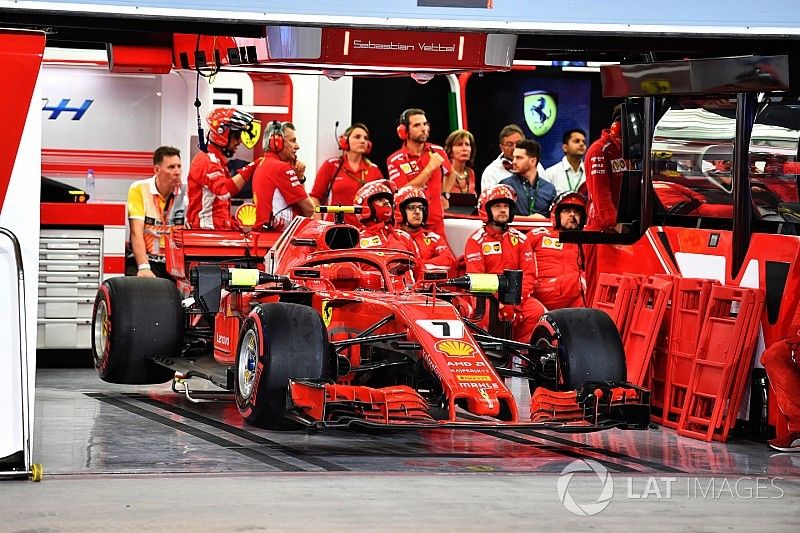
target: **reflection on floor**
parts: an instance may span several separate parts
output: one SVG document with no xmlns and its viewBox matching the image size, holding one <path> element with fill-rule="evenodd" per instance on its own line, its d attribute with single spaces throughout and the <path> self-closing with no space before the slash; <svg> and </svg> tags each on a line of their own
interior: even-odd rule
<svg viewBox="0 0 800 533">
<path fill-rule="evenodd" d="M 800 454 L 773 454 L 765 444 L 735 439 L 726 444 L 707 443 L 680 437 L 670 430 L 628 431 L 615 430 L 581 435 L 568 435 L 530 430 L 361 432 L 333 430 L 272 432 L 244 426 L 234 404 L 227 402 L 194 404 L 171 391 L 169 386 L 128 387 L 102 383 L 91 369 L 44 369 L 37 372 L 34 460 L 43 464 L 48 474 L 151 473 L 360 472 L 381 473 L 536 472 L 556 474 L 577 458 L 594 459 L 610 471 L 638 475 L 743 475 L 800 476 Z M 522 383 L 510 383 L 515 394 L 527 394 Z"/>
</svg>

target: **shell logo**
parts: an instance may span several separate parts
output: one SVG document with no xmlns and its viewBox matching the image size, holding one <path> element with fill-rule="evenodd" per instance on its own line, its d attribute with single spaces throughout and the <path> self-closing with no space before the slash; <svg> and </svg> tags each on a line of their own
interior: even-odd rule
<svg viewBox="0 0 800 533">
<path fill-rule="evenodd" d="M 236 210 L 235 217 L 239 222 L 243 226 L 251 226 L 255 225 L 256 221 L 256 206 L 251 203 L 247 203 L 242 205 Z"/>
<path fill-rule="evenodd" d="M 443 340 L 435 343 L 435 348 L 449 357 L 469 357 L 474 355 L 477 350 L 471 344 L 458 340 Z"/>
</svg>

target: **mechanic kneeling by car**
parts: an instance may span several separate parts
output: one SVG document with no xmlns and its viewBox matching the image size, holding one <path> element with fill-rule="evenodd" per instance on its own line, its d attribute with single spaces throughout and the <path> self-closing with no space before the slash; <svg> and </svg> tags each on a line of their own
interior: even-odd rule
<svg viewBox="0 0 800 533">
<path fill-rule="evenodd" d="M 388 180 L 380 180 L 367 183 L 357 191 L 354 201 L 354 205 L 365 207 L 357 219 L 362 225 L 359 244 L 361 248 L 387 248 L 411 252 L 416 257 L 421 256 L 413 239 L 407 232 L 394 228 L 394 185 Z"/>
<path fill-rule="evenodd" d="M 478 203 L 478 212 L 484 225 L 469 237 L 465 245 L 466 273 L 478 273 L 501 274 L 506 269 L 527 271 L 525 266 L 532 262 L 532 255 L 524 234 L 509 225 L 514 219 L 516 200 L 516 193 L 510 186 L 501 184 L 481 192 Z M 520 342 L 529 342 L 535 324 L 540 316 L 547 311 L 536 298 L 532 297 L 534 280 L 528 268 L 527 273 L 523 273 L 523 299 L 520 305 L 514 306 L 504 305 L 500 311 L 501 318 L 512 321 L 513 340 Z"/>
<path fill-rule="evenodd" d="M 411 186 L 405 186 L 400 189 L 395 196 L 395 221 L 398 225 L 399 229 L 409 234 L 414 241 L 419 251 L 419 259 L 426 271 L 446 271 L 450 277 L 455 277 L 456 260 L 446 240 L 437 233 L 426 228 L 428 213 L 428 201 L 422 188 Z"/>
<path fill-rule="evenodd" d="M 581 193 L 567 191 L 556 197 L 551 207 L 551 218 L 553 229 L 537 228 L 528 233 L 526 245 L 532 257 L 532 261 L 526 263 L 525 277 L 533 280 L 533 296 L 550 310 L 568 307 L 586 307 L 586 281 L 584 267 L 584 255 L 578 243 L 564 243 L 559 240 L 559 233 L 563 231 L 581 231 L 586 221 L 586 199 Z"/>
</svg>

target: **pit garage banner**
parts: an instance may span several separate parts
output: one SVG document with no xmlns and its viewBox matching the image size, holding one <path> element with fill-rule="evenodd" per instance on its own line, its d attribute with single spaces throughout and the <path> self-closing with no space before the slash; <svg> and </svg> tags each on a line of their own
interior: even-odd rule
<svg viewBox="0 0 800 533">
<path fill-rule="evenodd" d="M 60 11 L 98 15 L 103 13 L 129 15 L 135 17 L 160 17 L 170 19 L 221 19 L 251 23 L 306 24 L 410 28 L 433 27 L 440 29 L 472 29 L 485 32 L 531 30 L 563 32 L 585 31 L 594 32 L 699 34 L 774 35 L 778 34 L 797 35 L 800 31 L 800 19 L 786 15 L 796 11 L 797 0 L 767 0 L 759 3 L 756 10 L 750 0 L 733 0 L 711 3 L 707 9 L 697 9 L 697 0 L 666 0 L 658 3 L 657 13 L 653 12 L 652 4 L 645 0 L 621 0 L 610 2 L 575 0 L 568 2 L 550 2 L 539 0 L 341 0 L 326 2 L 315 0 L 256 0 L 234 4 L 228 0 L 180 1 L 158 0 L 85 0 L 78 2 L 59 0 L 0 0 L 0 10 L 32 10 L 52 13 Z"/>
</svg>

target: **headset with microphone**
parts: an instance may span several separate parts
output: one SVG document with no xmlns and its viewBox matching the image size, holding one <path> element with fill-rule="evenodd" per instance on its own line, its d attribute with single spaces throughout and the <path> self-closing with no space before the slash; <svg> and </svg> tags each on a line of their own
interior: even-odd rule
<svg viewBox="0 0 800 533">
<path fill-rule="evenodd" d="M 400 122 L 396 130 L 398 137 L 405 142 L 408 138 L 408 118 L 408 109 L 401 114 L 399 122 Z"/>
<path fill-rule="evenodd" d="M 357 122 L 347 128 L 342 135 L 337 135 L 337 144 L 340 150 L 344 151 L 348 151 L 351 149 L 349 141 L 349 137 L 355 129 L 360 129 L 364 130 L 368 138 L 369 136 L 369 131 L 365 124 Z M 372 142 L 367 139 L 367 144 L 365 154 L 371 153 L 372 147 Z M 337 120 L 335 132 L 336 130 L 337 132 L 339 123 Z"/>
<path fill-rule="evenodd" d="M 270 127 L 267 143 L 268 149 L 276 154 L 282 152 L 285 146 L 284 136 L 282 129 L 282 125 L 278 120 L 273 120 Z"/>
</svg>

